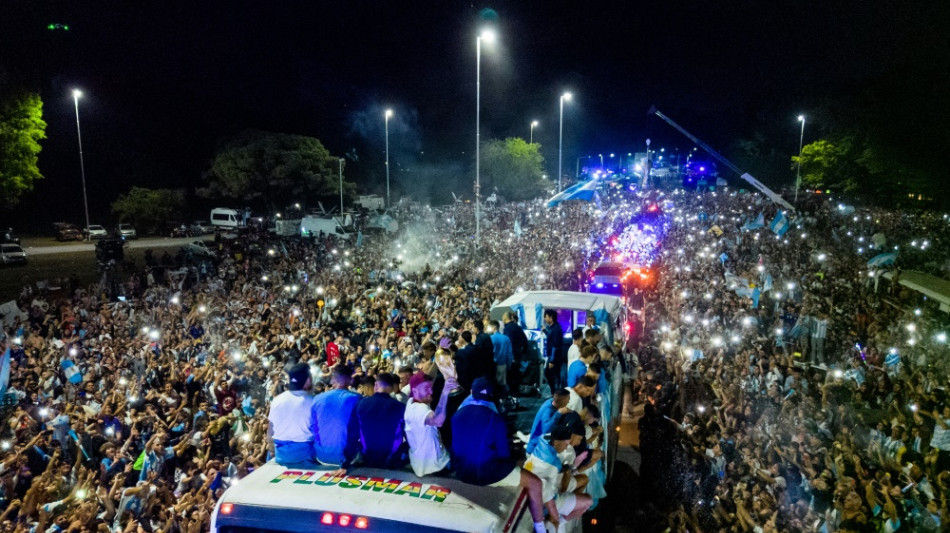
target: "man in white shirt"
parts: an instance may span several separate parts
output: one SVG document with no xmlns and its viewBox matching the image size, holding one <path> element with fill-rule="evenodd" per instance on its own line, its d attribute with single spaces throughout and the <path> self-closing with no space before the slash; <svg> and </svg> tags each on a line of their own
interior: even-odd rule
<svg viewBox="0 0 950 533">
<path fill-rule="evenodd" d="M 559 455 L 569 449 L 572 432 L 567 424 L 556 424 L 549 435 L 541 439 L 532 453 L 526 458 L 524 469 L 536 475 L 542 482 L 542 499 L 548 514 L 547 518 L 556 531 L 561 531 L 561 524 L 579 517 L 591 507 L 593 501 L 588 494 L 575 494 L 577 483 L 570 468 L 565 468 Z"/>
<path fill-rule="evenodd" d="M 567 360 L 568 369 L 570 369 L 570 365 L 575 361 L 579 360 L 581 355 L 580 347 L 583 343 L 584 339 L 584 328 L 575 328 L 572 333 L 572 339 L 573 341 L 568 351 Z"/>
<path fill-rule="evenodd" d="M 431 407 L 433 399 L 433 379 L 419 371 L 410 378 L 411 397 L 407 404 L 405 414 L 405 432 L 410 451 L 409 452 L 410 465 L 417 476 L 422 476 L 440 471 L 447 467 L 451 457 L 443 444 L 438 428 L 442 426 L 446 418 L 446 409 L 449 392 L 457 388 L 455 375 L 443 372 L 446 382 L 434 412 Z"/>
<path fill-rule="evenodd" d="M 945 405 L 941 408 L 935 408 L 931 413 L 921 409 L 917 411 L 919 414 L 928 416 L 934 419 L 935 425 L 930 443 L 930 447 L 938 451 L 935 467 L 936 472 L 941 472 L 950 468 L 950 405 Z"/>
<path fill-rule="evenodd" d="M 287 390 L 275 397 L 271 404 L 268 419 L 268 437 L 272 440 L 276 463 L 286 466 L 293 466 L 314 464 L 313 449 L 313 434 L 309 425 L 314 398 L 311 392 L 311 381 L 310 366 L 305 363 L 297 363 L 287 370 L 288 380 Z"/>
<path fill-rule="evenodd" d="M 597 381 L 589 375 L 584 375 L 576 385 L 568 389 L 570 396 L 567 407 L 576 413 L 581 414 L 584 408 L 584 399 L 589 398 L 596 390 Z"/>
</svg>

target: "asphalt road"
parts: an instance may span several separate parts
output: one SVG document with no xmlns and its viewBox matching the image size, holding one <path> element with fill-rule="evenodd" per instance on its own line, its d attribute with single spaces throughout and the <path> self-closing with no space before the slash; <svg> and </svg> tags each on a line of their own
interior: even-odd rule
<svg viewBox="0 0 950 533">
<path fill-rule="evenodd" d="M 96 242 L 60 243 L 51 239 L 41 238 L 22 238 L 21 245 L 29 256 L 51 254 L 60 254 L 86 252 L 91 252 L 95 250 Z M 126 241 L 125 249 L 133 249 L 162 248 L 183 246 L 195 240 L 211 240 L 203 236 L 195 237 L 173 238 L 161 237 L 145 238 Z"/>
</svg>

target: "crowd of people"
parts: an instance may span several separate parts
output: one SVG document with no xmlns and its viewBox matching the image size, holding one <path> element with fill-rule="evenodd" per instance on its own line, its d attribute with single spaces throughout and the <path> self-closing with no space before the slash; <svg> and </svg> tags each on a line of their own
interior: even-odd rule
<svg viewBox="0 0 950 533">
<path fill-rule="evenodd" d="M 405 228 L 397 235 L 362 236 L 349 242 L 322 235 L 310 239 L 280 238 L 258 231 L 216 240 L 215 258 L 150 253 L 137 269 L 115 265 L 97 284 L 81 288 L 73 277 L 57 287 L 24 287 L 0 341 L 10 378 L 0 381 L 7 417 L 0 436 L 0 522 L 7 531 L 100 531 L 194 532 L 207 530 L 215 502 L 227 487 L 270 459 L 345 469 L 363 464 L 410 469 L 423 476 L 450 468 L 456 477 L 477 484 L 505 483 L 524 486 L 532 496 L 531 513 L 538 531 L 581 515 L 602 492 L 602 476 L 591 472 L 598 462 L 594 385 L 586 387 L 583 401 L 572 402 L 572 417 L 562 412 L 535 441 L 524 468 L 499 450 L 511 440 L 502 417 L 520 383 L 518 368 L 528 348 L 516 339 L 506 351 L 504 339 L 516 321 L 510 316 L 504 325 L 487 320 L 491 305 L 520 290 L 578 287 L 591 252 L 589 236 L 623 217 L 592 217 L 588 205 L 546 211 L 541 202 L 498 205 L 486 211 L 480 247 L 473 244 L 474 219 L 471 206 L 460 204 L 440 209 L 405 203 L 391 211 Z M 496 440 L 497 457 L 475 447 L 487 438 Z M 351 423 L 360 424 L 364 438 L 356 438 Z M 550 365 L 568 364 L 559 354 Z"/>
<path fill-rule="evenodd" d="M 946 268 L 945 218 L 848 208 L 823 199 L 806 201 L 789 220 L 787 234 L 748 224 L 760 213 L 769 221 L 778 213 L 762 196 L 726 191 L 610 192 L 598 203 L 573 203 L 546 210 L 542 202 L 499 204 L 487 209 L 479 247 L 473 242 L 474 216 L 468 204 L 439 208 L 403 203 L 391 211 L 404 228 L 398 233 L 341 241 L 331 236 L 283 239 L 257 232 L 218 241 L 216 259 L 164 256 L 86 288 L 71 280 L 58 290 L 24 288 L 18 300 L 20 316 L 3 325 L 4 425 L 0 434 L 0 522 L 5 531 L 206 531 L 214 503 L 228 486 L 276 455 L 279 462 L 345 469 L 365 464 L 431 475 L 449 470 L 468 483 L 519 485 L 529 490 L 532 518 L 538 531 L 576 518 L 603 496 L 597 399 L 616 359 L 626 363 L 625 349 L 636 345 L 639 368 L 629 368 L 638 423 L 644 504 L 673 531 L 940 531 L 950 487 L 950 410 L 942 314 L 866 264 L 877 252 L 900 249 L 897 265 L 941 274 Z M 649 203 L 662 211 L 648 247 L 657 253 L 652 272 L 657 285 L 646 293 L 632 343 L 608 346 L 591 326 L 560 333 L 556 315 L 546 317 L 544 401 L 528 434 L 524 461 L 505 454 L 488 455 L 472 444 L 493 439 L 500 451 L 510 441 L 502 416 L 524 377 L 518 370 L 530 352 L 519 339 L 516 315 L 492 323 L 487 310 L 514 292 L 536 289 L 580 290 L 598 261 L 617 257 L 611 243 Z"/>
<path fill-rule="evenodd" d="M 947 217 L 851 207 L 823 198 L 803 202 L 783 233 L 781 224 L 768 224 L 781 215 L 762 198 L 726 191 L 699 193 L 673 193 L 657 291 L 648 294 L 647 313 L 652 340 L 639 351 L 640 372 L 634 386 L 643 407 L 639 438 L 643 460 L 640 475 L 658 497 L 653 500 L 669 531 L 751 531 L 880 532 L 945 530 L 950 481 L 950 397 L 947 393 L 946 317 L 939 303 L 899 284 L 900 269 L 888 281 L 870 259 L 883 252 L 898 252 L 897 267 L 945 274 Z M 753 224 L 758 212 L 766 224 Z"/>
</svg>

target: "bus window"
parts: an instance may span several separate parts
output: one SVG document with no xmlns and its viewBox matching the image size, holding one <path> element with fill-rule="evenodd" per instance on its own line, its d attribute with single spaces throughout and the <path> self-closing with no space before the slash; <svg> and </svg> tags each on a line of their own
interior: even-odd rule
<svg viewBox="0 0 950 533">
<path fill-rule="evenodd" d="M 569 309 L 558 309 L 557 312 L 558 322 L 561 326 L 565 337 L 570 339 L 573 328 L 573 311 Z"/>
</svg>

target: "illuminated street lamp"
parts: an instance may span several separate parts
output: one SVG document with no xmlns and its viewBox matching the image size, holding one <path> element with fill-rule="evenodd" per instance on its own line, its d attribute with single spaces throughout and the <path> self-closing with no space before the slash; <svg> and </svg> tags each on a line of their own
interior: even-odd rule
<svg viewBox="0 0 950 533">
<path fill-rule="evenodd" d="M 558 192 L 562 191 L 562 163 L 563 141 L 563 112 L 565 100 L 570 101 L 572 97 L 571 92 L 565 92 L 560 98 L 560 113 L 559 136 L 559 146 L 558 169 Z"/>
<path fill-rule="evenodd" d="M 800 185 L 800 181 L 801 159 L 803 143 L 803 138 L 805 123 L 805 115 L 799 115 L 798 120 L 801 124 L 799 158 L 796 172 L 796 176 L 795 193 L 794 202 L 797 204 L 798 193 Z"/>
<path fill-rule="evenodd" d="M 539 122 L 535 120 L 536 121 L 532 121 L 530 125 L 529 144 L 533 144 L 533 132 L 534 128 L 538 126 Z"/>
<path fill-rule="evenodd" d="M 78 99 L 82 96 L 82 92 L 74 88 L 73 93 L 76 115 L 78 144 L 81 169 L 81 176 L 83 191 L 87 238 L 91 238 L 88 233 L 90 222 L 86 186 L 84 167 L 84 161 L 81 140 L 81 135 L 78 104 Z"/>
<path fill-rule="evenodd" d="M 394 113 L 390 108 L 385 111 L 385 166 L 386 172 L 387 194 L 387 202 L 386 200 L 387 207 L 391 207 L 390 190 L 390 175 L 388 131 L 388 123 L 393 114 Z M 342 207 L 341 208 L 341 217 L 342 215 Z M 342 199 L 340 204 L 342 205 Z"/>
<path fill-rule="evenodd" d="M 476 176 L 475 191 L 476 209 L 475 213 L 476 219 L 476 245 L 480 244 L 480 69 L 481 47 L 482 39 L 489 43 L 495 42 L 495 33 L 489 29 L 485 29 L 476 39 L 476 147 L 475 158 Z"/>
</svg>

